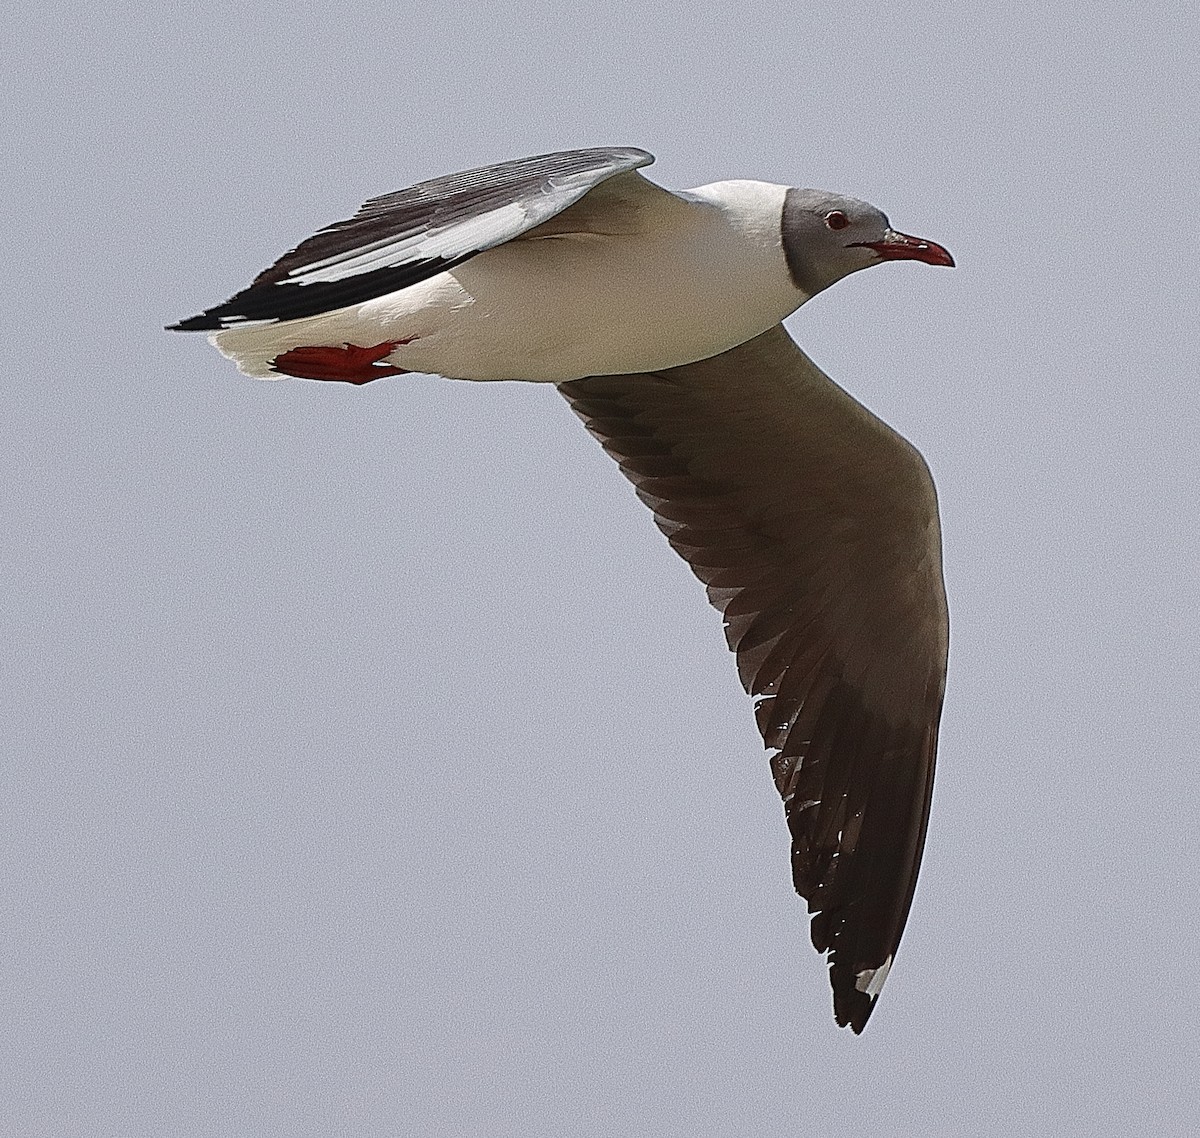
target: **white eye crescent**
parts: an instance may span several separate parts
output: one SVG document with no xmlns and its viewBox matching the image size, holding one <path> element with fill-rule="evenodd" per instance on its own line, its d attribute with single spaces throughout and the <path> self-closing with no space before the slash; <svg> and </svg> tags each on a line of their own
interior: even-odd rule
<svg viewBox="0 0 1200 1138">
<path fill-rule="evenodd" d="M 835 210 L 826 214 L 824 218 L 825 224 L 832 230 L 841 230 L 847 227 L 850 223 L 849 219 L 846 214 L 839 210 Z"/>
</svg>

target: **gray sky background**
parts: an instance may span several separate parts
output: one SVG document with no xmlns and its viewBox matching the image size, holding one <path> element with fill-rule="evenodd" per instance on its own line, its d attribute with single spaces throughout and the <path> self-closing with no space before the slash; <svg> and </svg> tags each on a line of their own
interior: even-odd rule
<svg viewBox="0 0 1200 1138">
<path fill-rule="evenodd" d="M 0 797 L 0 1135 L 11 1136 L 433 1135 L 468 1138 L 579 1136 L 1189 1135 L 1195 1133 L 1200 815 L 1197 647 L 1197 15 L 1186 3 L 595 3 L 198 3 L 184 6 L 29 4 L 14 13 L 1 77 L 4 404 L 0 434 L 4 792 Z M 198 336 L 166 335 L 161 325 L 225 298 L 296 241 L 372 196 L 442 172 L 560 147 L 642 145 L 659 155 L 649 176 L 678 188 L 738 175 L 836 189 L 875 201 L 899 228 L 946 243 L 961 267 L 885 266 L 840 283 L 789 322 L 816 361 L 924 450 L 941 490 L 954 642 L 933 821 L 909 932 L 864 1037 L 834 1029 L 827 982 L 790 884 L 783 814 L 715 613 L 615 468 L 550 388 L 401 378 L 363 388 L 244 380 Z"/>
</svg>

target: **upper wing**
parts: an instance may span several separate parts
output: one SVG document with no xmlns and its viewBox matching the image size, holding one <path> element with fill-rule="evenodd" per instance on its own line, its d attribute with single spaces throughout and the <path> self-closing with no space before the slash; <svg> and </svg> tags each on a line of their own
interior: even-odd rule
<svg viewBox="0 0 1200 1138">
<path fill-rule="evenodd" d="M 720 609 L 744 686 L 756 699 L 757 716 L 791 832 L 793 880 L 813 916 L 811 934 L 816 949 L 829 953 L 836 1022 L 863 1030 L 898 945 L 911 903 L 926 832 L 947 657 L 948 621 L 941 569 L 940 532 L 933 482 L 918 451 L 823 375 L 779 326 L 717 357 L 657 373 L 591 377 L 562 384 L 560 390 L 653 510 L 659 527 L 706 585 L 711 602 Z"/>
<path fill-rule="evenodd" d="M 221 329 L 245 321 L 298 319 L 362 302 L 410 286 L 516 237 L 568 208 L 603 181 L 654 162 L 651 154 L 635 148 L 598 148 L 550 153 L 436 178 L 366 202 L 355 216 L 322 229 L 256 277 L 252 285 L 224 303 L 170 327 L 182 331 Z"/>
</svg>

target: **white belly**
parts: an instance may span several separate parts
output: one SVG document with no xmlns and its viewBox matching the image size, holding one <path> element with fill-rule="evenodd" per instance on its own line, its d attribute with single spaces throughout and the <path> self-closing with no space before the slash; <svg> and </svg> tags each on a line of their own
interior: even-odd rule
<svg viewBox="0 0 1200 1138">
<path fill-rule="evenodd" d="M 587 375 L 658 370 L 711 356 L 747 340 L 779 322 L 806 298 L 791 283 L 779 243 L 752 239 L 728 224 L 713 224 L 714 211 L 702 209 L 682 225 L 667 226 L 653 234 L 575 234 L 514 241 L 480 254 L 453 270 L 388 296 L 311 318 L 227 330 L 212 336 L 212 342 L 248 376 L 278 378 L 269 365 L 279 353 L 301 346 L 375 345 L 387 340 L 409 340 L 394 350 L 387 361 L 403 369 L 464 379 L 562 382 Z"/>
</svg>

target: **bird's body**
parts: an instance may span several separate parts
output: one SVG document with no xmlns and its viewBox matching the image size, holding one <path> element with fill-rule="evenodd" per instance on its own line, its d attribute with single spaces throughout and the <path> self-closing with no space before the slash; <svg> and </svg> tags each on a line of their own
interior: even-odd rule
<svg viewBox="0 0 1200 1138">
<path fill-rule="evenodd" d="M 807 298 L 788 274 L 778 223 L 786 187 L 757 182 L 724 182 L 676 196 L 629 172 L 603 182 L 579 202 L 540 225 L 457 266 L 401 290 L 348 307 L 285 323 L 236 328 L 214 335 L 214 344 L 249 376 L 279 379 L 271 361 L 290 349 L 310 345 L 399 341 L 385 361 L 406 371 L 429 372 L 459 379 L 560 382 L 596 373 L 656 370 L 711 356 L 755 336 L 783 319 Z"/>
<path fill-rule="evenodd" d="M 471 380 L 519 379 L 555 383 L 654 512 L 658 525 L 708 588 L 754 706 L 791 833 L 793 882 L 812 913 L 812 943 L 829 957 L 836 1021 L 861 1032 L 888 973 L 911 905 L 928 817 L 949 637 L 936 498 L 928 469 L 915 449 L 832 382 L 793 343 L 779 322 L 812 295 L 849 273 L 890 258 L 953 265 L 942 247 L 894 231 L 877 208 L 840 195 L 739 180 L 672 194 L 635 172 L 652 160 L 644 151 L 613 148 L 544 155 L 440 178 L 370 201 L 354 216 L 303 242 L 226 303 L 174 327 L 212 331 L 215 345 L 251 377 L 294 376 L 359 384 L 412 370 Z"/>
</svg>

